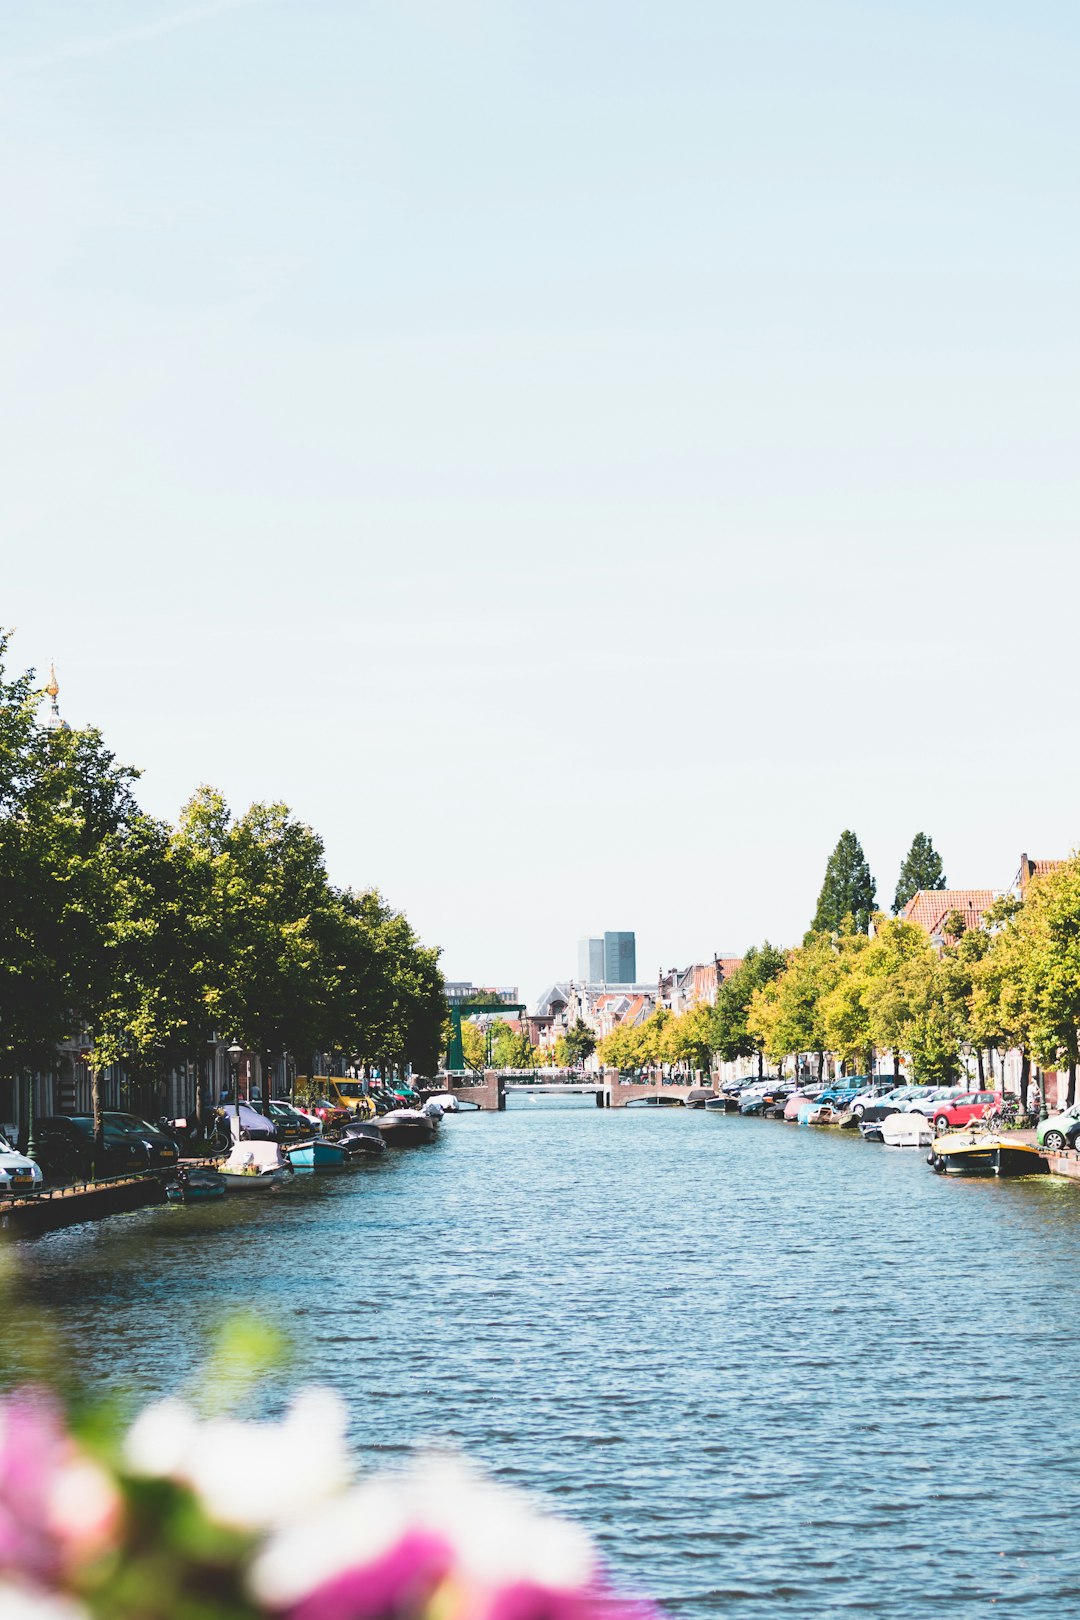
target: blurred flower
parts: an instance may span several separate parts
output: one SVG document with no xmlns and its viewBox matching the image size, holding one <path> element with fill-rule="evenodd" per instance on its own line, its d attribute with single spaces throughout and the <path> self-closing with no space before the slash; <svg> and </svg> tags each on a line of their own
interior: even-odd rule
<svg viewBox="0 0 1080 1620">
<path fill-rule="evenodd" d="M 326 1389 L 311 1387 L 299 1394 L 280 1424 L 223 1420 L 201 1421 L 185 1403 L 169 1399 L 148 1407 L 131 1427 L 124 1446 L 124 1461 L 133 1473 L 185 1483 L 195 1491 L 207 1513 L 222 1524 L 251 1531 L 286 1523 L 345 1488 L 351 1474 L 345 1440 L 346 1412 L 338 1397 Z"/>
<path fill-rule="evenodd" d="M 316 1514 L 272 1537 L 253 1567 L 253 1587 L 258 1600 L 296 1620 L 373 1620 L 376 1616 L 419 1617 L 427 1620 L 607 1620 L 644 1620 L 656 1611 L 617 1599 L 599 1578 L 592 1546 L 582 1531 L 543 1512 L 523 1494 L 495 1484 L 462 1463 L 427 1460 L 396 1476 L 374 1477 Z"/>
<path fill-rule="evenodd" d="M 99 1550 L 118 1527 L 121 1511 L 119 1494 L 105 1470 L 80 1453 L 64 1425 L 59 1406 L 48 1392 L 23 1388 L 0 1403 L 0 1569 L 40 1581 L 52 1580 L 78 1560 Z"/>
<path fill-rule="evenodd" d="M 81 1606 L 64 1597 L 32 1590 L 0 1581 L 0 1613 L 4 1620 L 90 1620 L 89 1612 Z"/>
</svg>

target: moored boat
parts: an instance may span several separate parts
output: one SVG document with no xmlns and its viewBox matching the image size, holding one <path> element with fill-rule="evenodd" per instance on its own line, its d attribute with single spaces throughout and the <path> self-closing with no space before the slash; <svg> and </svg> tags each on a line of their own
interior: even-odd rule
<svg viewBox="0 0 1080 1620">
<path fill-rule="evenodd" d="M 375 1123 L 388 1144 L 395 1147 L 420 1145 L 433 1141 L 438 1131 L 438 1117 L 419 1109 L 395 1109 L 379 1117 Z"/>
<path fill-rule="evenodd" d="M 341 1142 L 333 1141 L 319 1137 L 288 1146 L 285 1151 L 289 1162 L 293 1167 L 304 1168 L 339 1166 L 345 1162 L 347 1157 L 347 1149 Z"/>
<path fill-rule="evenodd" d="M 212 1167 L 192 1166 L 181 1164 L 176 1171 L 176 1180 L 165 1185 L 165 1195 L 169 1202 L 186 1204 L 216 1201 L 225 1195 L 225 1182 L 220 1173 Z"/>
<path fill-rule="evenodd" d="M 930 1146 L 934 1138 L 933 1127 L 922 1113 L 910 1113 L 896 1112 L 885 1117 L 876 1126 L 885 1145 L 897 1148 L 917 1148 Z"/>
<path fill-rule="evenodd" d="M 720 1100 L 717 1094 L 707 1087 L 694 1087 L 689 1090 L 686 1096 L 685 1107 L 699 1109 L 709 1106 L 710 1101 L 716 1102 Z"/>
<path fill-rule="evenodd" d="M 218 1167 L 229 1190 L 255 1191 L 282 1185 L 294 1175 L 293 1168 L 283 1156 L 277 1142 L 257 1141 L 240 1141 L 235 1143 L 229 1157 Z"/>
<path fill-rule="evenodd" d="M 351 1122 L 341 1129 L 338 1140 L 345 1149 L 348 1163 L 366 1157 L 382 1155 L 386 1150 L 386 1142 L 375 1121 L 365 1120 Z"/>
<path fill-rule="evenodd" d="M 943 1173 L 1018 1176 L 1049 1173 L 1049 1164 L 1034 1144 L 1009 1139 L 995 1132 L 959 1130 L 940 1135 L 933 1139 L 926 1159 L 933 1169 Z"/>
</svg>

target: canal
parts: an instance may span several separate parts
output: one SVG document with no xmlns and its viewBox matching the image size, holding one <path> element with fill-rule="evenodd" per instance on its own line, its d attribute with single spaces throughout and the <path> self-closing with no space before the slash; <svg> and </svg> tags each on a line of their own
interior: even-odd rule
<svg viewBox="0 0 1080 1620">
<path fill-rule="evenodd" d="M 312 1178 L 279 1197 L 235 1196 L 219 1207 L 149 1210 L 18 1244 L 28 1298 L 49 1308 L 92 1375 L 152 1395 L 196 1375 L 206 1320 L 231 1306 L 257 1307 L 294 1338 L 300 1372 L 336 1387 L 349 1401 L 359 1456 L 385 1459 L 431 1439 L 484 1459 L 501 1478 L 533 1487 L 594 1532 L 615 1567 L 682 1616 L 976 1615 L 1004 1602 L 1049 1617 L 1080 1590 L 1080 1474 L 1073 1453 L 1080 1187 L 1053 1181 L 960 1181 L 933 1176 L 921 1156 L 870 1146 L 849 1135 L 676 1110 L 599 1111 L 585 1101 L 515 1099 L 505 1115 L 449 1118 L 437 1143 L 351 1172 Z M 268 1375 L 258 1398 L 268 1412 L 281 1404 L 287 1381 Z M 6 1315 L 0 1340 L 19 1333 L 18 1315 Z"/>
</svg>

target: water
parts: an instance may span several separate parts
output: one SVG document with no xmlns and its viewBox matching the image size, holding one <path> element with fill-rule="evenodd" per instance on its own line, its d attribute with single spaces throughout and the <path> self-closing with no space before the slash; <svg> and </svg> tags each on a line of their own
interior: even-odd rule
<svg viewBox="0 0 1080 1620">
<path fill-rule="evenodd" d="M 445 1122 L 439 1142 L 355 1171 L 310 1178 L 284 1196 L 235 1196 L 220 1207 L 151 1210 L 19 1244 L 32 1294 L 54 1310 L 93 1375 L 154 1394 L 193 1375 L 203 1350 L 198 1327 L 220 1307 L 255 1304 L 296 1336 L 300 1373 L 333 1384 L 349 1399 L 359 1451 L 389 1456 L 424 1438 L 451 1442 L 585 1522 L 622 1573 L 684 1616 L 981 1615 L 997 1602 L 1047 1617 L 1080 1589 L 1072 1394 L 1080 1341 L 1075 1299 L 1080 1248 L 1080 1187 L 1050 1180 L 1001 1182 L 935 1177 L 919 1154 L 890 1151 L 845 1134 L 675 1110 L 598 1111 L 589 1103 L 515 1101 L 504 1116 L 461 1115 Z M 286 1381 L 269 1379 L 261 1392 L 268 1409 L 279 1404 Z"/>
</svg>

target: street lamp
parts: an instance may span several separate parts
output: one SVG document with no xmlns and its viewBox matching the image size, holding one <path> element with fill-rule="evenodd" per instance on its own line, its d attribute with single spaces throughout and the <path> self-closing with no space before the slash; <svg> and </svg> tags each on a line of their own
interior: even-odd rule
<svg viewBox="0 0 1080 1620">
<path fill-rule="evenodd" d="M 229 1062 L 236 1117 L 236 1139 L 238 1143 L 241 1138 L 239 1084 L 240 1063 L 243 1055 L 243 1048 L 234 1040 L 227 1049 L 227 1055 Z"/>
</svg>

